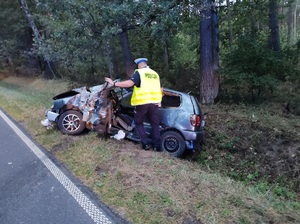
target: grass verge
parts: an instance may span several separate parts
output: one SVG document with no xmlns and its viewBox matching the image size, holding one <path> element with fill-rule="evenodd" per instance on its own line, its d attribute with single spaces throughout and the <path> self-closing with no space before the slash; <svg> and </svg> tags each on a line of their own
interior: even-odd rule
<svg viewBox="0 0 300 224">
<path fill-rule="evenodd" d="M 32 79 L 9 77 L 0 81 L 0 101 L 1 107 L 23 126 L 38 143 L 42 145 L 59 160 L 77 177 L 97 194 L 100 200 L 134 223 L 292 223 L 300 223 L 300 204 L 297 196 L 284 197 L 274 193 L 266 182 L 259 182 L 254 178 L 246 184 L 236 181 L 225 175 L 221 170 L 226 167 L 224 161 L 237 161 L 235 150 L 248 147 L 249 140 L 245 141 L 243 135 L 236 136 L 224 131 L 220 122 L 213 125 L 214 119 L 208 119 L 207 127 L 209 139 L 204 144 L 206 156 L 197 157 L 196 162 L 191 159 L 177 159 L 160 152 L 143 151 L 134 143 L 124 140 L 119 141 L 110 139 L 106 140 L 97 137 L 96 133 L 91 132 L 78 136 L 70 136 L 62 135 L 56 128 L 48 130 L 40 125 L 40 121 L 44 119 L 44 113 L 51 105 L 53 96 L 68 89 L 68 84 L 60 81 L 48 81 L 41 79 Z M 248 116 L 237 111 L 241 108 L 229 113 L 236 113 L 240 115 L 232 116 L 225 127 L 232 130 L 247 131 L 240 126 L 238 116 Z M 257 146 L 260 133 L 253 134 L 250 142 L 253 147 Z M 239 170 L 253 166 L 253 164 L 242 167 L 239 162 L 235 169 Z M 250 109 L 245 106 L 245 110 L 250 114 Z M 216 108 L 205 108 L 205 110 L 211 110 Z M 217 155 L 211 154 L 211 152 L 219 153 Z"/>
</svg>

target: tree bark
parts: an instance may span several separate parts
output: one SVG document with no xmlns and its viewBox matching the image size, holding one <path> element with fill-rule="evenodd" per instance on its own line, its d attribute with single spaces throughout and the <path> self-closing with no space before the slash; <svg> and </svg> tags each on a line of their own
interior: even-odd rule
<svg viewBox="0 0 300 224">
<path fill-rule="evenodd" d="M 121 47 L 122 49 L 125 65 L 125 67 L 126 73 L 128 78 L 132 77 L 133 74 L 135 69 L 132 56 L 131 54 L 131 50 L 130 50 L 128 34 L 127 30 L 124 30 L 123 32 L 119 34 L 120 36 Z"/>
<path fill-rule="evenodd" d="M 217 96 L 219 92 L 219 84 L 220 86 L 219 79 L 219 34 L 218 14 L 217 8 L 215 4 L 215 1 L 213 0 L 212 4 L 212 11 L 211 9 L 212 17 L 211 21 L 212 25 L 212 56 L 213 76 L 213 87 L 212 85 L 213 91 L 213 98 L 215 99 Z"/>
<path fill-rule="evenodd" d="M 219 34 L 218 17 L 218 13 L 217 8 L 215 4 L 215 1 L 213 1 L 212 9 L 211 11 L 212 17 L 211 15 L 212 31 L 212 48 L 213 56 L 212 60 L 213 64 L 213 69 L 214 73 L 218 72 L 219 68 Z"/>
<path fill-rule="evenodd" d="M 163 51 L 164 65 L 164 73 L 167 74 L 168 74 L 169 70 L 169 56 L 168 45 L 166 40 L 163 40 L 162 43 L 163 47 Z"/>
<path fill-rule="evenodd" d="M 109 77 L 114 78 L 113 76 L 114 68 L 111 58 L 111 50 L 109 41 L 107 41 L 104 43 L 105 53 L 105 54 L 107 62 L 108 71 Z"/>
<path fill-rule="evenodd" d="M 292 45 L 296 43 L 297 39 L 296 26 L 297 28 L 297 0 L 290 0 L 288 4 L 289 4 L 288 13 L 288 45 Z"/>
<path fill-rule="evenodd" d="M 213 56 L 212 23 L 211 19 L 212 17 L 211 0 L 203 0 L 203 9 L 201 10 L 200 31 L 200 75 L 201 79 L 200 88 L 200 102 L 203 104 L 213 104 L 216 96 L 216 88 L 214 76 L 213 61 Z"/>
<path fill-rule="evenodd" d="M 229 43 L 230 49 L 232 49 L 233 41 L 232 23 L 231 22 L 231 10 L 230 1 L 228 0 L 226 0 L 227 10 L 227 20 L 228 24 L 229 36 Z"/>
<path fill-rule="evenodd" d="M 269 42 L 269 46 L 271 50 L 275 51 L 279 51 L 281 50 L 280 41 L 279 29 L 278 20 L 278 7 L 277 0 L 269 0 L 269 26 L 271 33 L 270 31 Z"/>
<path fill-rule="evenodd" d="M 35 38 L 38 44 L 38 45 L 42 50 L 44 58 L 47 64 L 45 73 L 47 74 L 48 69 L 55 79 L 56 77 L 53 66 L 53 62 L 51 61 L 46 49 L 45 46 L 43 48 L 43 42 L 33 18 L 28 7 L 26 0 L 20 0 L 20 3 L 23 10 L 31 28 L 33 32 Z"/>
</svg>

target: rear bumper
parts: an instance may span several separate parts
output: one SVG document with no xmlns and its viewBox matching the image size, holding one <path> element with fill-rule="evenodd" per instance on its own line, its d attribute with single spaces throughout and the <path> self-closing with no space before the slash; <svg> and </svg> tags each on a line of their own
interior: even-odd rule
<svg viewBox="0 0 300 224">
<path fill-rule="evenodd" d="M 186 144 L 186 148 L 192 150 L 194 150 L 200 147 L 200 144 L 203 138 L 204 138 L 204 134 L 205 134 L 204 130 L 200 130 L 198 131 L 183 131 L 182 133 L 184 137 Z"/>
</svg>

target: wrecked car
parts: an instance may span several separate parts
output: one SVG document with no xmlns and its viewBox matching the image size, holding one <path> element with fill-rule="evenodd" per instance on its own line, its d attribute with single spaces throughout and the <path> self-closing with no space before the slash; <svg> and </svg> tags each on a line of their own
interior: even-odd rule
<svg viewBox="0 0 300 224">
<path fill-rule="evenodd" d="M 46 111 L 46 119 L 41 122 L 43 126 L 50 128 L 57 124 L 59 130 L 64 134 L 73 135 L 81 134 L 86 129 L 95 131 L 100 135 L 109 135 L 118 139 L 125 138 L 137 142 L 141 141 L 135 129 L 134 120 L 134 108 L 130 103 L 132 93 L 132 89 L 120 88 L 104 83 L 105 84 L 94 86 L 89 88 L 83 87 L 59 94 L 53 98 L 53 103 L 52 108 Z M 195 150 L 199 148 L 204 135 L 204 121 L 202 112 L 199 103 L 195 97 L 189 94 L 169 89 L 163 89 L 163 96 L 160 108 L 160 121 L 161 145 L 162 150 L 176 157 L 181 157 L 186 150 Z M 151 126 L 149 122 L 144 122 L 146 132 L 151 140 Z"/>
</svg>

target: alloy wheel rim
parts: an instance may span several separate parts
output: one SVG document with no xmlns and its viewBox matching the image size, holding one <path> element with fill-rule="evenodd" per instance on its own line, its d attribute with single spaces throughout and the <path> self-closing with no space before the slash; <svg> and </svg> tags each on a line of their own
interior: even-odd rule
<svg viewBox="0 0 300 224">
<path fill-rule="evenodd" d="M 79 129 L 80 125 L 80 119 L 77 115 L 71 114 L 70 114 L 65 117 L 64 118 L 62 123 L 65 130 L 70 131 L 68 132 L 73 132 Z"/>
</svg>

